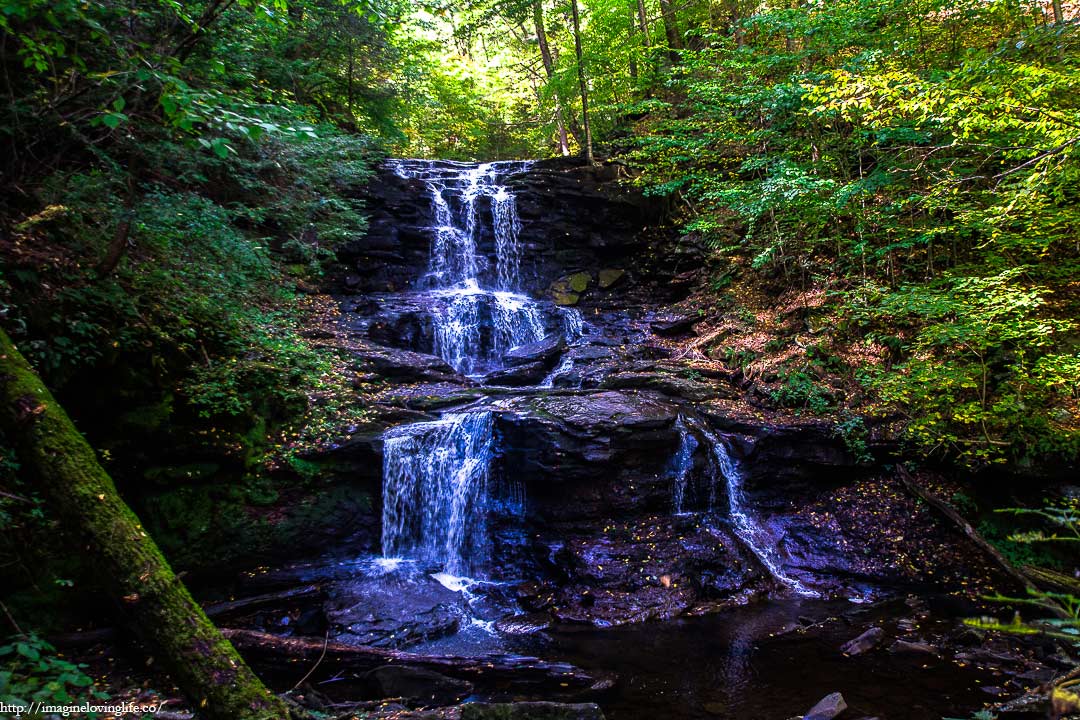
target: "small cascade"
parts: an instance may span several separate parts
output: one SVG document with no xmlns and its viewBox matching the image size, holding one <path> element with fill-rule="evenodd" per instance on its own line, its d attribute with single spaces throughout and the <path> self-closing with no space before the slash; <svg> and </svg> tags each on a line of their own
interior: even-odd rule
<svg viewBox="0 0 1080 720">
<path fill-rule="evenodd" d="M 491 411 L 480 412 L 449 414 L 436 421 L 411 424 L 392 429 L 384 435 L 383 477 L 382 550 L 385 558 L 406 557 L 438 566 L 445 572 L 459 577 L 478 571 L 487 555 L 486 517 L 488 488 L 493 447 L 493 421 Z"/>
<path fill-rule="evenodd" d="M 684 419 L 681 415 L 674 424 L 680 435 L 680 445 L 675 455 L 672 459 L 672 470 L 674 477 L 672 496 L 674 514 L 681 514 L 685 511 L 684 506 L 691 473 L 693 469 L 693 456 L 698 447 L 698 442 L 687 426 Z"/>
<path fill-rule="evenodd" d="M 729 516 L 735 533 L 760 561 L 774 578 L 797 594 L 808 597 L 818 597 L 818 593 L 802 584 L 799 580 L 786 574 L 774 538 L 757 520 L 747 506 L 743 485 L 743 475 L 737 460 L 731 456 L 726 442 L 700 422 L 692 422 L 693 427 L 708 443 L 721 475 L 726 483 Z M 685 423 L 681 429 L 684 439 L 689 433 Z M 710 490 L 710 507 L 714 500 L 715 490 Z M 678 477 L 674 493 L 678 498 Z M 680 445 L 679 454 L 683 451 L 685 440 Z M 683 422 L 681 416 L 677 422 Z M 676 504 L 676 513 L 680 505 Z"/>
<path fill-rule="evenodd" d="M 564 307 L 560 309 L 563 322 L 564 332 L 567 342 L 573 342 L 581 338 L 585 335 L 584 321 L 581 312 L 575 308 Z"/>
<path fill-rule="evenodd" d="M 569 355 L 564 355 L 557 366 L 544 378 L 538 387 L 545 388 L 553 388 L 556 378 L 569 372 L 574 366 L 573 358 Z"/>
<path fill-rule="evenodd" d="M 516 207 L 516 198 L 503 187 L 498 187 L 491 197 L 496 256 L 496 275 L 498 288 L 509 292 L 520 285 L 521 246 L 518 240 L 521 226 Z"/>
<path fill-rule="evenodd" d="M 481 290 L 472 280 L 459 287 L 431 292 L 436 301 L 433 307 L 434 346 L 436 353 L 457 370 L 465 374 L 473 374 L 497 363 L 503 354 L 514 347 L 538 341 L 544 337 L 544 325 L 541 313 L 536 304 L 525 296 L 507 292 Z"/>
</svg>

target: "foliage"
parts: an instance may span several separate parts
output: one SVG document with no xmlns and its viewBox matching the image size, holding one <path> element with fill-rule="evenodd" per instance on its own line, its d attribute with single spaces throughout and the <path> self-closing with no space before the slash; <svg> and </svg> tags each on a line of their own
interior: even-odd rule
<svg viewBox="0 0 1080 720">
<path fill-rule="evenodd" d="M 39 637 L 33 634 L 16 636 L 0 647 L 0 662 L 5 663 L 0 671 L 0 702 L 28 707 L 38 703 L 54 705 L 69 704 L 77 700 L 103 700 L 108 696 L 93 688 L 93 680 L 86 673 L 86 665 L 73 663 L 63 658 L 54 647 Z"/>
<path fill-rule="evenodd" d="M 775 286 L 830 285 L 837 341 L 868 339 L 887 350 L 860 371 L 876 415 L 905 417 L 908 438 L 922 448 L 973 466 L 1077 455 L 1080 450 L 1075 322 L 1078 300 L 1067 279 L 1080 268 L 1076 194 L 1080 108 L 1076 98 L 1078 30 L 1075 24 L 1050 25 L 1035 5 L 964 2 L 845 2 L 793 9 L 770 5 L 697 25 L 665 91 L 636 105 L 635 148 L 625 156 L 644 171 L 638 180 L 648 192 L 680 198 L 688 233 L 705 238 L 716 252 Z M 773 398 L 786 406 L 824 405 L 810 387 L 817 379 L 789 368 Z"/>
</svg>

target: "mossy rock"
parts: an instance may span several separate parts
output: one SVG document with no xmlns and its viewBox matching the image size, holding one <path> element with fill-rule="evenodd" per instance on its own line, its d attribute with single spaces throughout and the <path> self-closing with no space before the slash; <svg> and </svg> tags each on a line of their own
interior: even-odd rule
<svg viewBox="0 0 1080 720">
<path fill-rule="evenodd" d="M 570 275 L 567 279 L 570 289 L 576 293 L 582 293 L 586 291 L 593 280 L 591 273 L 583 271 Z"/>
<path fill-rule="evenodd" d="M 556 304 L 562 306 L 572 306 L 578 303 L 580 299 L 579 291 L 576 291 L 571 287 L 570 278 L 562 278 L 552 283 L 549 289 L 549 293 Z"/>
<path fill-rule="evenodd" d="M 559 292 L 557 291 L 553 293 L 553 299 L 556 305 L 563 306 L 574 306 L 579 302 L 580 298 L 579 294 L 571 292 Z"/>
<path fill-rule="evenodd" d="M 625 270 L 614 268 L 604 268 L 599 271 L 598 276 L 598 284 L 601 289 L 607 289 L 613 286 L 621 280 L 626 275 Z"/>
</svg>

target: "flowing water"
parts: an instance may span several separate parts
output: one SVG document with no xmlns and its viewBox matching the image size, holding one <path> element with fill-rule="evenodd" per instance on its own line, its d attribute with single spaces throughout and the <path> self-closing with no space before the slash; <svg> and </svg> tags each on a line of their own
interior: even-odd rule
<svg viewBox="0 0 1080 720">
<path fill-rule="evenodd" d="M 370 644 L 374 638 L 420 652 L 467 655 L 491 652 L 537 654 L 619 674 L 619 684 L 598 698 L 610 720 L 780 718 L 800 715 L 826 693 L 842 690 L 855 714 L 928 719 L 980 705 L 979 675 L 973 670 L 922 656 L 897 657 L 883 652 L 855 663 L 837 649 L 862 627 L 908 613 L 906 608 L 865 607 L 822 599 L 793 575 L 769 517 L 763 521 L 744 489 L 744 474 L 726 438 L 689 411 L 675 421 L 680 443 L 670 461 L 671 503 L 675 515 L 699 514 L 704 525 L 724 515 L 734 535 L 786 591 L 758 604 L 708 616 L 642 623 L 608 630 L 540 625 L 530 633 L 499 632 L 496 624 L 521 612 L 515 584 L 500 582 L 536 571 L 509 561 L 499 567 L 506 546 L 535 552 L 525 521 L 530 499 L 513 471 L 501 472 L 495 413 L 510 411 L 504 401 L 488 399 L 430 420 L 391 428 L 383 434 L 381 558 L 354 558 L 301 570 L 298 580 L 323 584 L 329 594 L 328 620 L 346 643 Z M 429 310 L 434 351 L 458 371 L 479 378 L 500 367 L 507 350 L 540 340 L 555 327 L 574 351 L 603 335 L 603 326 L 587 323 L 576 308 L 553 309 L 521 291 L 530 268 L 510 177 L 527 169 L 528 163 L 471 164 L 398 159 L 391 164 L 397 175 L 422 183 L 429 206 L 430 252 L 424 278 L 412 292 Z M 552 361 L 538 388 L 550 388 L 575 369 L 573 351 Z M 331 692 L 337 677 L 321 687 Z"/>
<path fill-rule="evenodd" d="M 784 568 L 782 559 L 776 540 L 758 520 L 748 506 L 743 484 L 744 478 L 738 462 L 730 453 L 728 443 L 702 423 L 696 423 L 696 428 L 707 441 L 720 473 L 725 482 L 728 501 L 728 513 L 735 533 L 760 561 L 775 579 L 798 595 L 806 597 L 817 597 L 818 593 L 787 573 Z"/>
<path fill-rule="evenodd" d="M 492 453 L 492 419 L 491 412 L 447 414 L 438 421 L 405 425 L 389 431 L 384 438 L 382 548 L 384 556 L 390 558 L 409 557 L 438 567 L 455 576 L 467 576 L 481 565 L 487 556 L 487 540 L 485 530 L 486 503 Z"/>
<path fill-rule="evenodd" d="M 505 178 L 528 168 L 525 162 L 486 163 L 478 165 L 398 159 L 391 164 L 398 176 L 423 181 L 430 199 L 431 246 L 424 293 L 431 301 L 434 350 L 459 372 L 478 375 L 499 367 L 502 356 L 513 348 L 541 340 L 545 335 L 545 318 L 538 302 L 520 292 L 522 255 L 521 226 L 514 195 L 504 183 Z M 485 522 L 491 498 L 492 416 L 489 410 L 444 415 L 440 420 L 403 426 L 388 431 L 384 437 L 382 549 L 386 557 L 408 557 L 440 568 L 446 577 L 481 576 L 490 551 Z M 561 312 L 565 336 L 572 341 L 583 333 L 583 321 L 578 311 Z M 512 493 L 506 504 L 523 507 L 525 499 Z M 490 254 L 482 250 L 489 235 L 492 240 Z"/>
<path fill-rule="evenodd" d="M 474 376 L 498 367 L 501 356 L 510 349 L 544 338 L 543 316 L 537 301 L 520 292 L 522 251 L 520 239 L 521 226 L 514 195 L 503 182 L 509 176 L 527 170 L 528 162 L 501 162 L 476 165 L 416 160 L 395 160 L 392 166 L 400 177 L 423 181 L 428 191 L 432 224 L 426 229 L 432 238 L 425 284 L 430 289 L 435 352 L 460 372 Z M 493 252 L 485 254 L 481 247 L 490 233 Z"/>
</svg>

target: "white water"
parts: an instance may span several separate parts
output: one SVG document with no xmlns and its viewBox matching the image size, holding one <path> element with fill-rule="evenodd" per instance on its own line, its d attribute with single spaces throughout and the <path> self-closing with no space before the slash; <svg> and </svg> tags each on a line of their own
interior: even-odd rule
<svg viewBox="0 0 1080 720">
<path fill-rule="evenodd" d="M 383 478 L 382 551 L 386 558 L 407 557 L 439 566 L 448 574 L 461 577 L 467 576 L 479 566 L 487 556 L 486 513 L 493 440 L 492 415 L 486 411 L 450 414 L 436 421 L 401 426 L 388 431 L 384 437 Z"/>
<path fill-rule="evenodd" d="M 429 198 L 432 224 L 426 228 L 431 240 L 427 271 L 420 294 L 429 299 L 434 352 L 461 373 L 480 376 L 501 365 L 501 358 L 510 349 L 544 339 L 545 319 L 538 302 L 521 292 L 523 251 L 516 198 L 504 179 L 527 168 L 527 162 L 473 164 L 396 159 L 389 164 L 398 176 L 423 182 Z M 433 576 L 447 587 L 465 592 L 469 576 L 481 571 L 490 553 L 486 515 L 496 509 L 492 496 L 515 512 L 524 512 L 525 500 L 520 485 L 509 484 L 507 492 L 500 493 L 491 479 L 493 433 L 491 411 L 449 414 L 439 420 L 395 428 L 384 434 L 382 546 L 384 557 L 407 557 L 441 569 Z M 560 311 L 566 340 L 576 341 L 585 331 L 581 313 L 572 309 Z M 548 378 L 570 369 L 568 358 Z"/>
<path fill-rule="evenodd" d="M 681 435 L 681 442 L 676 458 L 680 458 L 686 450 L 691 457 L 698 444 L 690 431 L 690 426 L 707 441 L 720 473 L 726 484 L 729 517 L 735 534 L 756 557 L 776 580 L 797 594 L 806 597 L 819 597 L 818 593 L 784 571 L 782 559 L 775 540 L 766 528 L 761 525 L 747 506 L 743 486 L 744 478 L 738 462 L 730 453 L 726 442 L 702 423 L 680 417 L 677 422 Z M 676 513 L 682 512 L 691 458 L 675 461 L 675 469 L 685 469 L 681 475 L 676 475 L 673 496 Z M 715 488 L 710 488 L 709 504 L 711 509 L 715 499 Z"/>
<path fill-rule="evenodd" d="M 680 445 L 672 461 L 674 479 L 672 497 L 674 514 L 680 514 L 685 512 L 684 508 L 687 490 L 693 468 L 693 456 L 698 446 L 698 442 L 687 427 L 684 418 L 680 416 L 677 420 L 675 426 L 680 435 Z"/>
<path fill-rule="evenodd" d="M 536 301 L 520 293 L 522 250 L 520 239 L 521 226 L 514 195 L 500 180 L 507 175 L 528 168 L 526 162 L 506 162 L 475 165 L 398 159 L 391 164 L 398 176 L 423 180 L 429 193 L 433 223 L 428 229 L 432 239 L 426 281 L 435 300 L 432 311 L 435 352 L 461 373 L 472 374 L 496 364 L 503 353 L 514 347 L 544 338 L 543 318 Z M 479 198 L 487 198 L 490 206 L 490 227 L 494 242 L 493 263 L 478 249 L 486 219 L 480 212 Z"/>
</svg>

